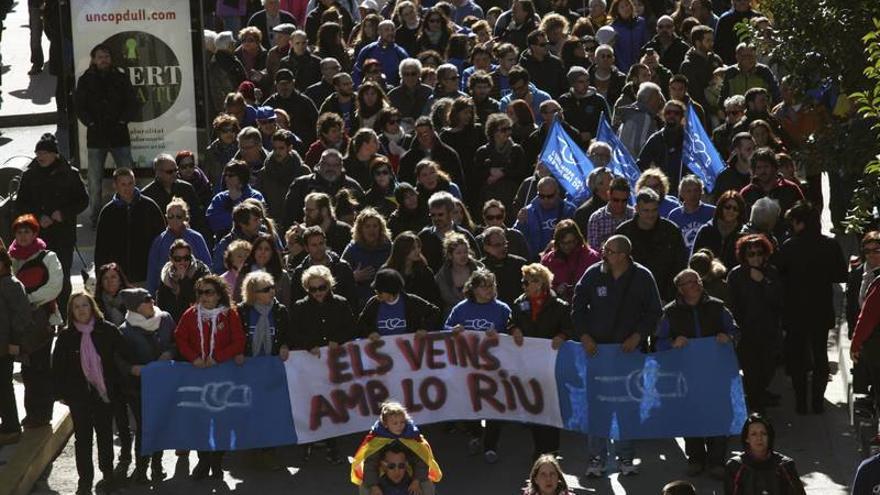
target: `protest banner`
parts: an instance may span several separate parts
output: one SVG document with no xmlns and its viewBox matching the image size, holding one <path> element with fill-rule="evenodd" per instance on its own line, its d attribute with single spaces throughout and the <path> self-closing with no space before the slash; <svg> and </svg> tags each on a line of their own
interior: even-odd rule
<svg viewBox="0 0 880 495">
<path fill-rule="evenodd" d="M 155 155 L 186 149 L 198 152 L 195 70 L 190 8 L 190 2 L 174 0 L 71 0 L 70 7 L 73 38 L 74 75 L 78 78 L 89 68 L 91 48 L 99 44 L 109 45 L 114 65 L 124 71 L 134 88 L 139 104 L 134 120 L 128 124 L 131 140 L 131 153 L 136 167 L 150 166 Z M 86 144 L 86 126 L 79 121 L 79 162 L 84 169 L 88 161 L 88 150 Z"/>
<path fill-rule="evenodd" d="M 292 352 L 283 366 L 279 358 L 249 358 L 242 367 L 229 363 L 209 369 L 197 369 L 186 363 L 153 362 L 143 370 L 144 452 L 165 449 L 230 450 L 309 442 L 369 430 L 385 400 L 397 400 L 407 408 L 418 425 L 453 420 L 491 419 L 541 424 L 600 436 L 621 439 L 659 438 L 737 434 L 746 418 L 741 379 L 732 344 L 720 344 L 712 338 L 691 339 L 685 348 L 649 354 L 622 352 L 619 345 L 600 345 L 598 355 L 587 358 L 581 345 L 570 341 L 554 352 L 549 340 L 526 338 L 520 347 L 506 334 L 493 339 L 482 332 L 437 332 L 420 339 L 412 335 L 389 337 L 378 341 L 358 340 L 333 349 L 321 348 L 320 357 L 301 351 Z"/>
</svg>

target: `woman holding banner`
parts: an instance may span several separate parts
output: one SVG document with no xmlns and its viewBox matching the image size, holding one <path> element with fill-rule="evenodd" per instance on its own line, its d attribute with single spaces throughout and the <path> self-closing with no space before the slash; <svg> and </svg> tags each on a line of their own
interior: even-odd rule
<svg viewBox="0 0 880 495">
<path fill-rule="evenodd" d="M 454 306 L 446 321 L 445 328 L 456 333 L 466 330 L 486 332 L 488 338 L 497 338 L 498 331 L 507 331 L 511 315 L 511 311 L 508 305 L 498 300 L 495 275 L 489 271 L 481 268 L 474 271 L 464 285 L 463 292 L 465 299 Z M 500 435 L 500 422 L 488 420 L 484 431 L 478 421 L 468 423 L 468 429 L 471 436 L 468 445 L 469 452 L 474 453 L 479 452 L 481 435 L 483 446 L 483 455 L 487 463 L 492 464 L 498 461 L 497 446 Z"/>
<path fill-rule="evenodd" d="M 220 275 L 205 275 L 196 282 L 195 288 L 197 296 L 196 304 L 183 313 L 175 331 L 175 339 L 181 358 L 192 363 L 197 368 L 207 368 L 224 362 L 234 358 L 238 364 L 243 362 L 245 347 L 245 337 L 237 311 L 231 307 L 228 287 Z M 206 478 L 210 474 L 213 479 L 222 479 L 223 475 L 221 467 L 224 451 L 198 451 L 199 461 L 192 473 L 192 477 L 197 480 Z"/>
<path fill-rule="evenodd" d="M 523 292 L 515 301 L 511 311 L 511 323 L 510 332 L 516 344 L 521 346 L 525 337 L 551 339 L 551 348 L 557 350 L 572 333 L 569 304 L 557 296 L 551 288 L 553 283 L 554 275 L 545 265 L 534 263 L 521 267 Z M 559 451 L 560 446 L 559 429 L 542 425 L 530 425 L 534 446 L 532 458 L 536 459 L 543 454 L 553 454 Z"/>
<path fill-rule="evenodd" d="M 291 321 L 298 323 L 299 332 L 291 336 L 296 350 L 307 350 L 316 357 L 320 357 L 320 347 L 327 346 L 329 352 L 334 352 L 340 345 L 355 339 L 355 320 L 348 302 L 345 298 L 332 292 L 336 282 L 329 268 L 322 265 L 312 265 L 302 273 L 301 284 L 308 296 L 297 301 L 291 309 Z M 323 441 L 328 450 L 326 458 L 329 463 L 336 465 L 343 463 L 334 438 Z M 306 444 L 303 462 L 307 462 L 311 457 L 314 444 Z"/>
</svg>

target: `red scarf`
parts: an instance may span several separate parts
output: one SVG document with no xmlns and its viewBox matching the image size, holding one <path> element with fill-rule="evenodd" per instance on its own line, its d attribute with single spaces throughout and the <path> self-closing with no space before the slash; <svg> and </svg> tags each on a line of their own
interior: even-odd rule
<svg viewBox="0 0 880 495">
<path fill-rule="evenodd" d="M 43 240 L 37 237 L 30 245 L 23 247 L 14 240 L 10 245 L 8 252 L 11 258 L 23 261 L 28 259 L 40 251 L 46 249 L 47 245 Z"/>
<path fill-rule="evenodd" d="M 544 292 L 537 296 L 529 296 L 529 299 L 531 311 L 531 317 L 532 321 L 536 321 L 539 315 L 547 301 L 548 297 L 548 292 Z"/>
</svg>

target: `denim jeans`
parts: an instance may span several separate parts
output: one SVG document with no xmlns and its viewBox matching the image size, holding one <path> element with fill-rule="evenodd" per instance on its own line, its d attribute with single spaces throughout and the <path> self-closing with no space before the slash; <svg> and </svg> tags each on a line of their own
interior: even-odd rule
<svg viewBox="0 0 880 495">
<path fill-rule="evenodd" d="M 611 445 L 613 444 L 615 454 L 619 460 L 627 459 L 631 460 L 635 458 L 635 442 L 632 440 L 622 440 L 612 441 L 607 438 L 590 435 L 588 439 L 588 457 L 591 459 L 595 457 L 600 458 L 604 463 L 607 459 Z"/>
<path fill-rule="evenodd" d="M 119 147 L 117 148 L 88 148 L 88 188 L 91 210 L 90 215 L 93 224 L 96 224 L 100 210 L 104 204 L 102 190 L 102 185 L 104 177 L 104 165 L 108 153 L 112 155 L 116 167 L 132 167 L 132 160 L 130 147 Z"/>
</svg>

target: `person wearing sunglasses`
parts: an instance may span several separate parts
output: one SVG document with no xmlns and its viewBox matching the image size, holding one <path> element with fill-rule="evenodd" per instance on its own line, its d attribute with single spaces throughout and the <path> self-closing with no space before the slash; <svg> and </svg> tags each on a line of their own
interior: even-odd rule
<svg viewBox="0 0 880 495">
<path fill-rule="evenodd" d="M 830 370 L 827 355 L 827 342 L 830 329 L 835 327 L 836 321 L 833 288 L 846 280 L 846 262 L 840 246 L 834 239 L 821 233 L 821 211 L 806 200 L 798 202 L 784 214 L 793 237 L 784 242 L 775 261 L 782 279 L 786 301 L 792 301 L 783 308 L 783 323 L 786 330 L 786 337 L 783 350 L 795 394 L 796 413 L 803 414 L 807 412 L 808 399 L 814 413 L 824 412 L 824 396 Z M 809 390 L 806 380 L 812 371 Z"/>
<path fill-rule="evenodd" d="M 210 273 L 209 265 L 194 255 L 193 246 L 183 239 L 175 239 L 168 250 L 167 262 L 162 265 L 158 279 L 158 287 L 151 293 L 155 293 L 159 305 L 167 311 L 178 321 L 183 313 L 196 301 L 195 282 L 202 277 Z"/>
<path fill-rule="evenodd" d="M 210 181 L 202 168 L 196 165 L 195 156 L 191 150 L 181 150 L 175 156 L 175 160 L 178 171 L 178 178 L 192 185 L 198 198 L 200 205 L 203 210 L 207 208 L 213 195 L 212 187 Z"/>
<path fill-rule="evenodd" d="M 768 387 L 774 377 L 777 357 L 781 351 L 782 335 L 781 327 L 783 286 L 778 271 L 768 261 L 775 251 L 774 244 L 763 234 L 750 234 L 742 237 L 737 243 L 736 249 L 739 265 L 733 268 L 728 276 L 728 283 L 731 297 L 730 309 L 741 331 L 741 337 L 737 350 L 743 374 L 743 383 L 747 404 L 750 411 L 762 412 L 769 406 L 779 404 L 779 395 L 769 392 Z"/>
<path fill-rule="evenodd" d="M 328 267 L 321 265 L 313 265 L 303 272 L 300 281 L 303 289 L 308 295 L 295 302 L 290 309 L 290 322 L 296 322 L 296 329 L 292 331 L 291 342 L 294 350 L 307 350 L 317 359 L 322 357 L 322 348 L 326 346 L 325 352 L 335 351 L 339 346 L 357 338 L 355 330 L 355 319 L 348 301 L 343 297 L 334 293 L 336 282 L 335 278 Z M 326 460 L 333 465 L 340 465 L 343 461 L 334 438 L 323 441 L 327 448 Z M 304 462 L 308 462 L 312 455 L 315 444 L 306 444 L 304 448 Z"/>
<path fill-rule="evenodd" d="M 120 357 L 117 362 L 123 373 L 121 388 L 122 410 L 127 416 L 129 407 L 135 419 L 136 430 L 135 443 L 136 462 L 132 480 L 138 484 L 147 484 L 147 468 L 152 466 L 151 480 L 155 483 L 161 482 L 164 478 L 162 466 L 162 450 L 147 456 L 141 455 L 142 431 L 141 396 L 141 369 L 153 361 L 165 361 L 173 359 L 176 353 L 173 336 L 176 324 L 172 315 L 156 306 L 153 296 L 147 291 L 141 288 L 128 288 L 119 292 L 126 308 L 125 320 L 119 328 L 122 339 Z M 126 473 L 128 466 L 120 457 L 119 466 L 126 466 L 119 472 Z"/>
<path fill-rule="evenodd" d="M 492 199 L 483 203 L 482 212 L 482 225 L 478 227 L 476 239 L 478 245 L 485 245 L 485 238 L 490 227 L 498 227 L 502 229 L 507 245 L 507 253 L 526 259 L 529 257 L 528 245 L 521 231 L 506 226 L 507 218 L 507 209 L 504 204 L 496 199 Z"/>
<path fill-rule="evenodd" d="M 682 163 L 682 155 L 684 136 L 684 121 L 686 114 L 686 106 L 678 100 L 669 100 L 663 105 L 662 110 L 663 127 L 651 134 L 640 150 L 636 150 L 638 156 L 637 164 L 642 171 L 652 167 L 656 167 L 662 170 L 669 180 L 670 185 L 666 193 L 677 197 L 679 180 L 683 176 L 693 172 Z"/>
<path fill-rule="evenodd" d="M 387 219 L 396 208 L 397 204 L 394 197 L 397 184 L 389 159 L 381 155 L 376 155 L 369 163 L 369 168 L 370 182 L 365 197 L 365 201 L 366 205 L 374 208 L 381 213 Z"/>
<path fill-rule="evenodd" d="M 243 363 L 245 347 L 245 336 L 238 313 L 231 304 L 229 288 L 220 276 L 211 274 L 203 277 L 196 281 L 195 288 L 197 299 L 194 305 L 185 311 L 181 317 L 175 330 L 174 337 L 179 355 L 183 360 L 192 363 L 194 367 L 201 369 L 213 366 L 234 359 L 239 364 Z M 200 460 L 190 475 L 196 480 L 206 479 L 210 474 L 212 479 L 223 479 L 223 474 L 221 466 L 224 451 L 201 451 L 197 453 Z"/>
<path fill-rule="evenodd" d="M 378 482 L 369 489 L 362 486 L 360 491 L 360 495 L 391 495 L 407 493 L 413 493 L 408 489 L 413 482 L 412 468 L 407 458 L 406 450 L 398 444 L 392 444 L 383 451 L 380 463 L 382 475 L 378 477 Z M 420 488 L 420 493 L 427 495 L 425 488 Z M 433 489 L 429 493 L 433 494 Z"/>
<path fill-rule="evenodd" d="M 225 113 L 220 113 L 213 121 L 213 133 L 214 139 L 208 147 L 204 155 L 203 167 L 215 194 L 221 190 L 223 183 L 223 173 L 225 165 L 238 153 L 239 149 L 237 136 L 240 129 L 240 124 L 237 118 Z"/>
<path fill-rule="evenodd" d="M 701 249 L 708 248 L 725 266 L 729 270 L 737 265 L 736 252 L 735 246 L 741 235 L 742 228 L 747 218 L 747 211 L 744 200 L 738 192 L 730 190 L 722 193 L 717 202 L 712 219 L 700 228 L 694 241 L 691 252 L 696 253 Z"/>
<path fill-rule="evenodd" d="M 531 171 L 525 158 L 524 148 L 512 140 L 513 121 L 506 114 L 498 113 L 489 116 L 485 126 L 487 143 L 477 149 L 474 155 L 471 173 L 472 178 L 467 189 L 471 196 L 478 196 L 471 204 L 479 205 L 490 199 L 497 199 L 506 204 L 511 204 L 521 182 L 529 176 Z"/>
<path fill-rule="evenodd" d="M 513 227 L 523 233 L 529 246 L 529 259 L 538 259 L 553 237 L 555 226 L 560 220 L 572 218 L 576 209 L 574 205 L 562 196 L 562 189 L 556 179 L 552 177 L 544 177 L 537 183 L 537 197 L 531 201 L 525 209 L 525 215 L 520 215 Z"/>
<path fill-rule="evenodd" d="M 212 260 L 209 248 L 202 234 L 189 227 L 190 213 L 188 204 L 182 199 L 174 196 L 165 208 L 166 229 L 152 241 L 148 255 L 147 278 L 146 289 L 155 295 L 161 283 L 162 270 L 168 260 L 168 254 L 173 244 L 179 240 L 184 241 L 190 249 L 194 257 L 206 265 L 210 266 Z"/>
<path fill-rule="evenodd" d="M 561 60 L 550 52 L 550 44 L 546 34 L 542 29 L 537 29 L 528 34 L 527 39 L 528 47 L 521 55 L 519 59 L 519 65 L 526 69 L 531 76 L 532 82 L 537 87 L 547 92 L 551 97 L 558 98 L 568 87 L 566 70 Z"/>
</svg>

